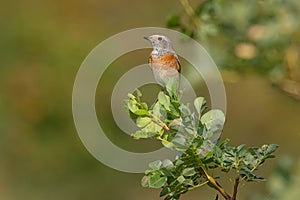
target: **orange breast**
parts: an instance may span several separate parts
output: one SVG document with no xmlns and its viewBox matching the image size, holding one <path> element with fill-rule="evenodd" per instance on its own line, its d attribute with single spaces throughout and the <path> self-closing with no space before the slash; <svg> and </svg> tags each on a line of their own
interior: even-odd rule
<svg viewBox="0 0 300 200">
<path fill-rule="evenodd" d="M 180 71 L 180 65 L 179 61 L 176 56 L 171 54 L 172 55 L 166 55 L 159 58 L 152 56 L 150 56 L 149 61 L 150 67 L 155 67 L 155 66 L 168 68 L 177 69 L 175 70 Z"/>
</svg>

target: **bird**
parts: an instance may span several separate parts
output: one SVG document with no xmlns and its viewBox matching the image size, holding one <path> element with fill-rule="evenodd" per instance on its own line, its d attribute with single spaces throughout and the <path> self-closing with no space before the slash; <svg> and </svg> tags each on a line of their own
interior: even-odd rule
<svg viewBox="0 0 300 200">
<path fill-rule="evenodd" d="M 171 79 L 176 79 L 174 80 L 178 82 L 178 86 L 179 85 L 181 69 L 181 65 L 178 57 L 173 48 L 171 40 L 167 37 L 163 35 L 159 35 L 153 34 L 155 35 L 145 36 L 144 38 L 149 41 L 150 41 L 153 49 L 151 53 L 150 54 L 148 61 L 150 67 L 152 71 L 156 82 L 164 88 L 165 88 L 167 84 Z"/>
</svg>

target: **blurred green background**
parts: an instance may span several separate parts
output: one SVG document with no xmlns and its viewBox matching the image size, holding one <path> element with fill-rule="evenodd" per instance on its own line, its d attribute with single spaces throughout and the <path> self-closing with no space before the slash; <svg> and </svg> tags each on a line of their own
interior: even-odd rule
<svg viewBox="0 0 300 200">
<path fill-rule="evenodd" d="M 103 165 L 89 154 L 79 139 L 73 123 L 71 105 L 72 87 L 79 66 L 89 52 L 99 43 L 111 35 L 136 27 L 153 26 L 165 27 L 167 17 L 174 12 L 184 12 L 179 1 L 169 0 L 137 1 L 139 0 L 125 1 L 91 0 L 85 1 L 30 0 L 26 1 L 4 1 L 0 7 L 0 121 L 0 199 L 7 200 L 97 199 L 113 200 L 117 199 L 132 200 L 145 199 L 143 200 L 158 199 L 159 191 L 142 188 L 140 184 L 141 174 L 128 174 L 111 169 Z M 233 144 L 245 143 L 250 146 L 260 145 L 264 143 L 276 143 L 280 145 L 276 160 L 266 164 L 260 173 L 270 174 L 277 159 L 288 155 L 295 159 L 299 159 L 300 124 L 300 101 L 289 96 L 277 87 L 273 87 L 265 75 L 250 71 L 240 74 L 235 71 L 223 71 L 225 82 L 228 104 L 227 120 L 223 136 L 230 139 Z M 113 121 L 110 111 L 110 96 L 112 88 L 120 76 L 135 65 L 147 62 L 149 51 L 144 50 L 122 57 L 111 65 L 105 73 L 107 77 L 100 81 L 101 88 L 97 90 L 97 112 L 101 114 L 99 120 L 112 134 L 108 136 L 118 145 L 132 150 L 133 146 L 139 151 L 147 151 L 159 147 L 158 143 L 134 141 L 119 130 Z M 240 199 L 245 199 L 248 195 L 260 192 L 268 194 L 264 183 L 251 184 L 241 186 L 239 193 Z M 214 199 L 215 194 L 208 186 L 184 195 L 183 199 Z M 207 96 L 204 86 L 197 88 L 198 94 Z M 183 74 L 189 71 L 183 64 Z M 198 1 L 192 1 L 196 6 Z"/>
</svg>

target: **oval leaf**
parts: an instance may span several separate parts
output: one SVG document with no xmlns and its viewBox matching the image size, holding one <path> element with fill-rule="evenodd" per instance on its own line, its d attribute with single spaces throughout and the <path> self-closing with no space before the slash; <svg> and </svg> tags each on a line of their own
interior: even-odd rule
<svg viewBox="0 0 300 200">
<path fill-rule="evenodd" d="M 149 187 L 149 183 L 150 177 L 148 176 L 144 176 L 141 181 L 141 185 L 144 187 Z"/>
<path fill-rule="evenodd" d="M 185 168 L 182 173 L 183 176 L 194 176 L 192 175 L 196 174 L 196 172 L 194 168 L 192 167 L 190 168 Z"/>
<path fill-rule="evenodd" d="M 206 113 L 202 116 L 200 120 L 202 124 L 206 127 L 208 139 L 209 139 L 213 142 L 217 141 L 221 134 L 225 121 L 225 117 L 224 113 L 220 110 L 214 109 L 216 110 L 211 110 Z"/>
<path fill-rule="evenodd" d="M 135 114 L 139 116 L 149 116 L 149 112 L 146 110 L 142 109 L 138 109 L 134 111 L 134 115 Z"/>
<path fill-rule="evenodd" d="M 141 128 L 141 127 L 145 127 L 147 125 L 151 122 L 151 119 L 148 117 L 140 117 L 138 118 L 137 118 L 136 122 L 137 126 Z"/>
<path fill-rule="evenodd" d="M 165 107 L 166 109 L 166 110 L 170 111 L 170 97 L 166 95 L 161 91 L 158 95 L 158 99 L 159 103 Z"/>
<path fill-rule="evenodd" d="M 167 177 L 162 177 L 155 175 L 151 177 L 150 176 L 149 183 L 149 187 L 154 188 L 160 188 L 165 185 L 165 184 L 167 181 Z"/>
<path fill-rule="evenodd" d="M 149 167 L 153 170 L 159 170 L 162 164 L 163 163 L 159 160 L 156 160 L 156 161 L 149 163 Z"/>
<path fill-rule="evenodd" d="M 184 175 L 183 177 L 182 175 L 178 177 L 177 180 L 179 183 L 183 183 L 185 180 Z"/>
<path fill-rule="evenodd" d="M 200 118 L 202 111 L 203 113 L 203 107 L 205 106 L 206 102 L 204 98 L 205 97 L 198 97 L 194 100 L 194 104 L 195 108 L 197 111 L 199 115 Z"/>
<path fill-rule="evenodd" d="M 163 159 L 162 166 L 163 168 L 170 169 L 174 168 L 174 166 L 173 162 L 167 159 L 165 159 L 164 161 Z"/>
</svg>

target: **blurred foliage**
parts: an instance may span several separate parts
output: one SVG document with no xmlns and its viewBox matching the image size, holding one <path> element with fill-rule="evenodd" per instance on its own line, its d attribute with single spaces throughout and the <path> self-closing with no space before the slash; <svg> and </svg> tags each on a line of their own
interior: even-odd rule
<svg viewBox="0 0 300 200">
<path fill-rule="evenodd" d="M 299 191 L 300 183 L 300 165 L 299 160 L 297 164 L 292 158 L 287 156 L 282 156 L 284 157 L 280 158 L 276 165 L 273 169 L 271 174 L 269 177 L 267 184 L 267 190 L 265 195 L 261 194 L 254 194 L 252 195 L 247 199 L 252 200 L 263 200 L 267 199 L 278 200 L 295 200 L 299 198 L 300 194 L 300 189 Z"/>
<path fill-rule="evenodd" d="M 266 145 L 266 144 L 259 148 L 255 147 L 247 148 L 243 145 L 236 146 L 230 146 L 227 140 L 220 142 L 220 135 L 222 131 L 225 120 L 225 116 L 222 111 L 215 109 L 210 110 L 206 112 L 206 102 L 203 97 L 199 97 L 194 100 L 194 106 L 197 113 L 191 111 L 189 104 L 183 104 L 177 94 L 179 83 L 171 79 L 166 86 L 166 94 L 162 91 L 158 93 L 157 101 L 149 108 L 147 104 L 141 100 L 142 94 L 138 89 L 134 94 L 128 93 L 129 100 L 125 104 L 131 117 L 140 129 L 131 135 L 136 139 L 142 139 L 151 138 L 159 141 L 167 148 L 177 152 L 176 158 L 173 162 L 167 159 L 162 161 L 158 160 L 149 164 L 150 169 L 146 171 L 142 181 L 142 186 L 152 188 L 163 188 L 159 196 L 165 196 L 165 200 L 178 200 L 182 194 L 199 187 L 207 185 L 218 191 L 226 200 L 235 200 L 239 183 L 243 181 L 250 182 L 257 182 L 266 180 L 262 177 L 257 176 L 254 172 L 265 163 L 267 159 L 275 157 L 273 153 L 277 150 L 278 146 L 274 144 Z M 233 170 L 235 173 L 234 191 L 231 197 L 216 180 L 217 176 L 212 174 L 215 169 L 219 169 L 227 174 Z"/>
<path fill-rule="evenodd" d="M 167 26 L 178 30 L 196 39 L 208 49 L 214 59 L 222 69 L 230 70 L 234 70 L 241 73 L 250 72 L 256 72 L 268 76 L 270 80 L 286 92 L 300 99 L 300 51 L 299 47 L 300 37 L 300 25 L 299 21 L 300 15 L 300 1 L 296 0 L 233 0 L 229 2 L 225 0 L 203 0 L 192 6 L 188 0 L 179 0 L 185 12 L 183 13 L 170 15 L 167 21 Z"/>
</svg>

